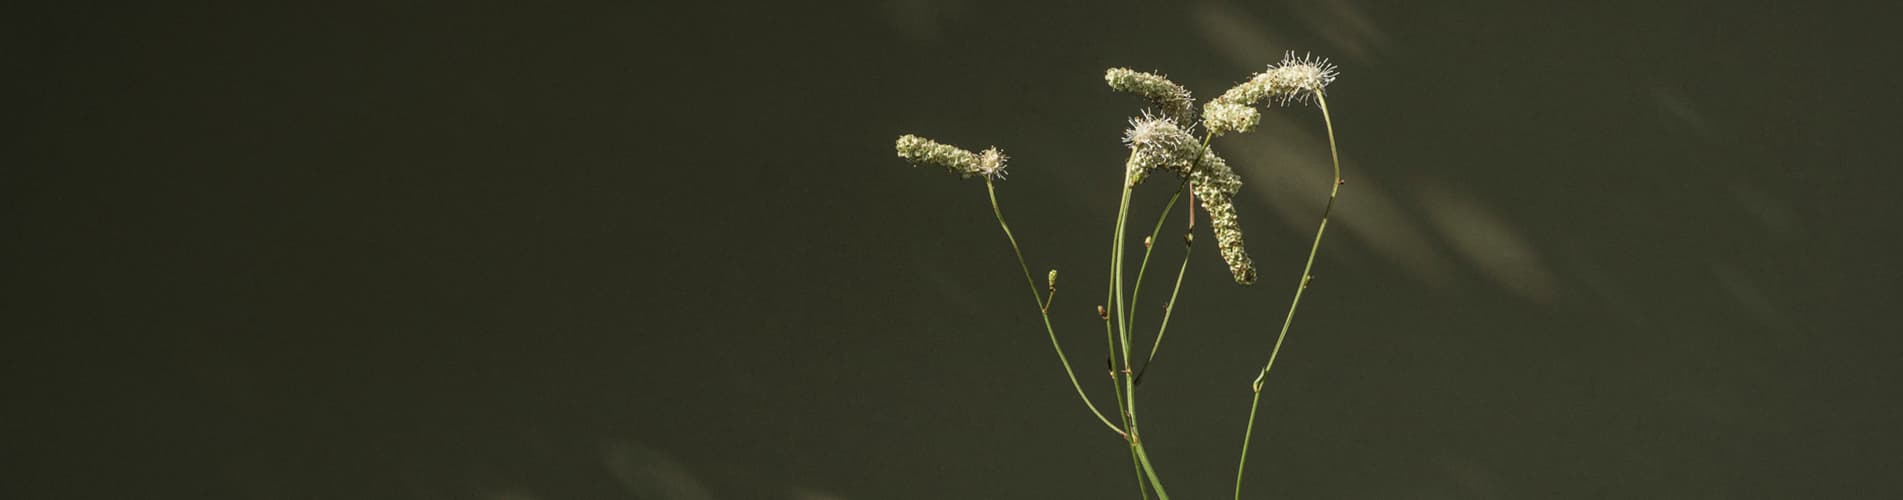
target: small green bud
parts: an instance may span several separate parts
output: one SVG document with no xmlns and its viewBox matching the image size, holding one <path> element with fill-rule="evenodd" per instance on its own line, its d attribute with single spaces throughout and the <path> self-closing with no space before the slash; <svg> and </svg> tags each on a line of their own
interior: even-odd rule
<svg viewBox="0 0 1903 500">
<path fill-rule="evenodd" d="M 1049 271 L 1047 280 L 1049 288 L 1054 291 L 1058 276 L 1058 271 L 1054 269 Z"/>
</svg>

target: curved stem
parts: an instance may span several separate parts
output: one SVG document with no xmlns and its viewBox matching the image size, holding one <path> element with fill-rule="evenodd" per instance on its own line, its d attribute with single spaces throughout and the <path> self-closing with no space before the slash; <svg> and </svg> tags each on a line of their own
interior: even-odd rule
<svg viewBox="0 0 1903 500">
<path fill-rule="evenodd" d="M 986 186 L 992 209 L 1009 242 L 1033 294 L 1033 299 L 1037 302 L 1043 322 L 1058 358 L 1077 393 L 1092 413 L 1105 425 L 1121 436 L 1125 432 L 1113 424 L 1102 414 L 1082 389 L 1073 369 L 1069 363 L 1051 324 L 1048 313 L 1048 302 L 1039 296 L 1035 282 L 1029 272 L 1017 242 L 1001 213 L 993 183 L 990 179 L 986 179 Z"/>
<path fill-rule="evenodd" d="M 1251 385 L 1254 394 L 1237 471 L 1234 498 L 1239 500 L 1244 469 L 1262 387 L 1284 342 L 1299 302 L 1312 277 L 1312 266 L 1340 187 L 1342 185 L 1337 147 L 1330 117 L 1323 92 L 1314 93 L 1323 116 L 1328 135 L 1334 176 L 1328 201 L 1325 207 L 1300 281 L 1281 330 L 1278 334 L 1268 362 Z"/>
</svg>

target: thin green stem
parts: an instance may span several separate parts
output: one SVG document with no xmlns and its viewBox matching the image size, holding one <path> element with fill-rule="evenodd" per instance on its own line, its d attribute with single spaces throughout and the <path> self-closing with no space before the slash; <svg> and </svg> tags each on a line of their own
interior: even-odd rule
<svg viewBox="0 0 1903 500">
<path fill-rule="evenodd" d="M 1123 190 L 1115 236 L 1116 244 L 1113 248 L 1112 264 L 1114 269 L 1113 278 L 1114 303 L 1112 313 L 1116 319 L 1122 357 L 1123 370 L 1128 371 L 1131 367 L 1129 361 L 1129 327 L 1123 292 L 1124 283 L 1123 278 L 1124 263 L 1123 262 L 1125 230 L 1132 187 L 1126 182 Z"/>
<path fill-rule="evenodd" d="M 1165 315 L 1153 343 L 1152 348 L 1133 382 L 1139 382 L 1158 351 L 1179 293 L 1188 263 L 1189 250 L 1193 247 L 1186 231 L 1185 252 L 1165 311 Z M 1198 156 L 1192 164 L 1197 166 L 1208 153 L 1213 134 L 1206 132 Z M 1153 242 L 1169 212 L 1167 206 L 1152 232 L 1150 237 Z M 1193 191 L 1188 209 L 1190 215 L 1189 226 L 1193 231 L 1194 221 L 1194 196 Z M 1184 186 L 1190 186 L 1191 180 L 1186 176 L 1176 193 L 1181 193 Z M 1150 250 L 1147 248 L 1142 267 L 1146 268 Z M 1137 287 L 1141 287 L 1143 271 L 1140 269 Z M 1170 203 L 1172 208 L 1177 197 L 1173 196 Z M 1133 291 L 1133 301 L 1137 294 Z M 1134 319 L 1134 310 L 1131 315 Z"/>
<path fill-rule="evenodd" d="M 1142 287 L 1147 270 L 1147 265 L 1154 249 L 1155 238 L 1172 210 L 1174 205 L 1189 184 L 1189 178 L 1185 177 L 1179 185 L 1162 212 L 1158 217 L 1153 229 L 1146 241 L 1146 248 L 1143 257 L 1140 261 L 1139 270 L 1131 295 L 1131 301 L 1133 305 L 1138 303 Z M 1130 324 L 1135 325 L 1136 310 L 1132 309 L 1129 314 Z"/>
<path fill-rule="evenodd" d="M 1334 177 L 1328 201 L 1324 209 L 1302 276 L 1281 330 L 1278 334 L 1268 362 L 1251 385 L 1254 394 L 1237 471 L 1234 498 L 1239 500 L 1243 475 L 1257 409 L 1263 385 L 1284 342 L 1303 292 L 1308 286 L 1312 278 L 1312 266 L 1340 187 L 1342 185 L 1337 147 L 1330 116 L 1323 93 L 1318 91 L 1314 93 L 1323 116 L 1329 141 Z"/>
<path fill-rule="evenodd" d="M 1135 452 L 1142 465 L 1144 471 L 1149 479 L 1151 486 L 1155 489 L 1157 496 L 1160 500 L 1168 500 L 1168 496 L 1166 491 L 1163 487 L 1139 439 L 1133 446 Z"/>
<path fill-rule="evenodd" d="M 1114 365 L 1114 351 L 1113 351 L 1110 368 L 1110 376 L 1113 383 L 1113 392 L 1117 399 L 1120 419 L 1124 426 L 1121 434 L 1128 444 L 1134 439 L 1134 429 L 1129 413 L 1124 410 L 1126 404 L 1123 389 L 1124 382 L 1116 377 Z M 1129 452 L 1131 457 L 1133 469 L 1141 498 L 1147 499 L 1148 497 L 1142 463 L 1134 446 L 1130 446 Z M 1109 319 L 1105 317 L 1106 328 L 1109 328 Z"/>
<path fill-rule="evenodd" d="M 1114 229 L 1110 276 L 1106 296 L 1104 316 L 1109 356 L 1109 367 L 1114 391 L 1117 396 L 1119 413 L 1126 441 L 1132 443 L 1131 458 L 1141 498 L 1148 499 L 1143 463 L 1135 448 L 1136 438 L 1134 416 L 1130 410 L 1134 393 L 1128 391 L 1128 380 L 1119 380 L 1116 365 L 1121 352 L 1127 371 L 1127 347 L 1119 349 L 1119 346 L 1127 346 L 1127 339 L 1121 335 L 1123 328 L 1121 301 L 1121 252 L 1124 228 L 1126 224 L 1131 191 L 1127 176 L 1123 185 L 1118 215 Z M 1130 162 L 1135 160 L 1134 151 L 1126 161 L 1126 172 Z M 1114 329 L 1110 320 L 1114 316 L 1117 320 Z"/>
<path fill-rule="evenodd" d="M 1048 302 L 1039 296 L 1038 290 L 1022 255 L 1019 245 L 1002 215 L 997 199 L 993 182 L 987 177 L 986 186 L 993 212 L 1008 240 L 1031 289 L 1034 300 L 1039 307 L 1041 317 L 1058 358 L 1074 388 L 1087 407 L 1100 421 L 1114 432 L 1121 435 L 1125 432 L 1109 421 L 1094 404 L 1082 389 L 1073 369 L 1069 363 L 1051 324 L 1048 312 Z"/>
<path fill-rule="evenodd" d="M 1136 473 L 1136 479 L 1139 486 L 1140 499 L 1147 500 L 1148 496 L 1147 487 L 1155 483 L 1149 479 L 1155 479 L 1152 473 L 1147 480 L 1145 474 L 1147 464 L 1138 447 L 1134 446 L 1129 447 L 1132 460 L 1134 472 Z"/>
<path fill-rule="evenodd" d="M 1243 467 L 1246 462 L 1249 444 L 1252 437 L 1253 424 L 1255 420 L 1256 415 L 1261 393 L 1259 386 L 1251 386 L 1254 387 L 1247 426 L 1246 427 L 1241 459 L 1239 461 L 1235 488 L 1234 499 L 1239 500 L 1242 483 Z"/>
<path fill-rule="evenodd" d="M 1156 355 L 1160 346 L 1161 341 L 1165 333 L 1180 291 L 1182 282 L 1189 260 L 1188 256 L 1194 245 L 1188 241 L 1186 232 L 1184 257 L 1181 263 L 1170 298 L 1166 305 L 1165 312 L 1157 336 L 1149 353 L 1143 365 L 1139 370 L 1135 381 L 1139 382 Z"/>
<path fill-rule="evenodd" d="M 1123 366 L 1121 373 L 1124 405 L 1123 410 L 1126 417 L 1127 435 L 1135 461 L 1142 474 L 1139 478 L 1139 484 L 1146 477 L 1150 487 L 1156 491 L 1159 500 L 1167 500 L 1168 496 L 1145 452 L 1139 429 L 1134 390 L 1134 375 L 1130 365 L 1131 345 L 1129 315 L 1123 296 L 1124 253 L 1129 201 L 1133 187 L 1126 174 L 1120 205 L 1115 244 L 1113 248 L 1113 284 L 1120 335 Z"/>
<path fill-rule="evenodd" d="M 1141 286 L 1154 245 L 1154 236 L 1158 234 L 1174 204 L 1190 181 L 1189 177 L 1185 177 L 1159 217 L 1146 241 L 1146 247 L 1130 302 L 1126 303 L 1123 296 L 1124 253 L 1129 201 L 1133 185 L 1128 173 L 1134 157 L 1134 150 L 1132 156 L 1126 163 L 1126 174 L 1113 246 L 1113 289 L 1123 364 L 1123 398 L 1122 409 L 1126 418 L 1126 435 L 1136 456 L 1152 487 L 1157 491 L 1159 499 L 1168 499 L 1167 494 L 1148 459 L 1141 441 L 1134 392 L 1137 377 L 1130 363 L 1135 312 L 1127 307 L 1140 296 Z M 1187 251 L 1166 313 L 1165 320 L 1151 352 L 1153 356 L 1167 322 L 1169 312 L 1180 289 L 1182 276 L 1187 264 Z M 1197 158 L 1191 164 L 1193 168 L 1207 152 L 1212 134 L 1206 134 Z"/>
</svg>

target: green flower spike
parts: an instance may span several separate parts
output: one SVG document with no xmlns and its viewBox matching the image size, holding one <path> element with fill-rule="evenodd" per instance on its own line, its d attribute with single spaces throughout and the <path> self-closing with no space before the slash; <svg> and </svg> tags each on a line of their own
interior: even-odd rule
<svg viewBox="0 0 1903 500">
<path fill-rule="evenodd" d="M 896 143 L 897 155 L 916 165 L 925 164 L 941 166 L 964 177 L 979 176 L 994 180 L 1002 180 L 1005 175 L 1005 165 L 1008 158 L 1002 151 L 995 147 L 988 148 L 979 154 L 970 151 L 913 135 L 908 134 L 899 137 Z"/>
<path fill-rule="evenodd" d="M 1148 100 L 1159 112 L 1178 123 L 1187 124 L 1194 122 L 1196 112 L 1193 99 L 1189 91 L 1184 87 L 1171 81 L 1162 75 L 1134 71 L 1126 68 L 1113 68 L 1106 71 L 1105 78 L 1108 85 L 1115 90 L 1139 95 Z"/>
</svg>

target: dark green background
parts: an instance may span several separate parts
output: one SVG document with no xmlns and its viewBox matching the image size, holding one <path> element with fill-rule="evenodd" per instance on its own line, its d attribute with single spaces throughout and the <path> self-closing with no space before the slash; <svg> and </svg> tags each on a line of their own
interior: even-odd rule
<svg viewBox="0 0 1903 500">
<path fill-rule="evenodd" d="M 1893 13 L 1791 2 L 1202 2 L 890 1 L 650 6 L 635 2 L 522 7 L 481 3 L 280 6 L 176 4 L 8 9 L 10 134 L 0 182 L 4 395 L 1 496 L 9 498 L 659 498 L 663 499 L 1118 498 L 1134 494 L 1124 447 L 1082 410 L 1063 378 L 978 183 L 906 164 L 891 153 L 895 136 L 913 132 L 975 149 L 996 143 L 1014 157 L 1000 193 L 1034 268 L 1064 270 L 1054 318 L 1086 381 L 1107 406 L 1094 304 L 1100 303 L 1123 150 L 1116 138 L 1140 102 L 1104 88 L 1101 71 L 1115 65 L 1162 72 L 1210 97 L 1294 49 L 1332 58 L 1343 70 L 1329 91 L 1349 179 L 1302 311 L 1266 393 L 1247 492 L 1277 498 L 1873 498 L 1903 495 L 1899 456 L 1898 182 Z M 1162 359 L 1141 388 L 1146 438 L 1175 497 L 1227 496 L 1252 378 L 1281 319 L 1327 185 L 1319 113 L 1304 107 L 1267 110 L 1263 131 L 1216 143 L 1247 182 L 1238 207 L 1263 279 L 1252 289 L 1233 286 L 1210 244 L 1196 250 Z M 1164 182 L 1139 189 L 1135 211 L 1146 222 L 1169 195 Z M 1154 321 L 1163 296 L 1149 293 L 1137 305 Z"/>
</svg>

